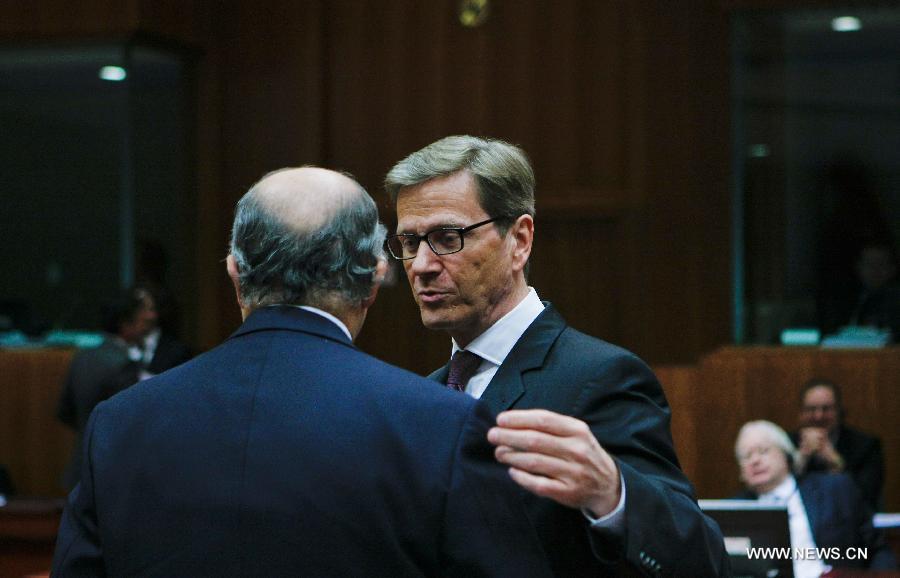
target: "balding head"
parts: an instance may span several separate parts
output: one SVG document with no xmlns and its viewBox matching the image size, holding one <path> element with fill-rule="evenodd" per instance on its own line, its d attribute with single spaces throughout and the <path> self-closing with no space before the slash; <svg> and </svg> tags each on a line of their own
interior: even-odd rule
<svg viewBox="0 0 900 578">
<path fill-rule="evenodd" d="M 351 304 L 363 299 L 369 294 L 382 249 L 385 231 L 379 222 L 374 202 L 355 180 L 338 172 L 314 167 L 281 169 L 268 174 L 251 188 L 238 203 L 232 232 L 231 249 L 242 306 L 250 309 L 271 304 L 305 304 L 332 310 L 337 302 Z"/>
<path fill-rule="evenodd" d="M 252 187 L 247 195 L 253 195 L 260 207 L 272 217 L 278 220 L 286 227 L 299 232 L 309 232 L 320 228 L 328 223 L 338 212 L 367 192 L 353 179 L 336 171 L 315 167 L 281 169 L 268 174 Z"/>
</svg>

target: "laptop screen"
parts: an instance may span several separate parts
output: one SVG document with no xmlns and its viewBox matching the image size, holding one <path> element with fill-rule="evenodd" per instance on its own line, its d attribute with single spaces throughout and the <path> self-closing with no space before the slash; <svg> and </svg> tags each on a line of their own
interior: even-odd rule
<svg viewBox="0 0 900 578">
<path fill-rule="evenodd" d="M 699 505 L 706 514 L 718 523 L 724 537 L 726 548 L 731 558 L 734 576 L 770 577 L 793 577 L 792 561 L 789 556 L 776 556 L 764 549 L 790 549 L 791 545 L 787 509 L 783 506 L 760 505 L 756 500 L 700 500 Z"/>
</svg>

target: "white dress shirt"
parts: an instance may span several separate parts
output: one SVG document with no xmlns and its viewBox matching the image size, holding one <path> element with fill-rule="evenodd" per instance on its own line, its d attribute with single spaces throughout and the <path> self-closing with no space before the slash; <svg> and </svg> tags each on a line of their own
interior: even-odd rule
<svg viewBox="0 0 900 578">
<path fill-rule="evenodd" d="M 480 398 L 503 362 L 526 330 L 543 311 L 544 307 L 534 288 L 530 287 L 527 295 L 510 311 L 470 343 L 465 349 L 480 356 L 483 360 L 466 385 L 466 393 L 476 398 Z M 624 522 L 625 490 L 624 478 L 620 474 L 621 490 L 621 497 L 615 509 L 601 518 L 595 518 L 586 510 L 581 510 L 595 528 L 610 530 L 619 533 L 624 533 Z M 451 356 L 461 349 L 452 339 Z"/>
<path fill-rule="evenodd" d="M 305 310 L 318 315 L 324 317 L 334 323 L 352 342 L 353 339 L 346 325 L 339 319 L 330 313 L 312 306 L 300 305 L 287 305 L 289 306 Z"/>
<path fill-rule="evenodd" d="M 799 550 L 805 551 L 816 547 L 807 513 L 794 476 L 788 476 L 784 481 L 771 491 L 759 495 L 758 500 L 762 504 L 781 505 L 786 505 L 788 513 L 791 547 L 795 554 Z M 821 559 L 805 559 L 796 555 L 791 557 L 795 578 L 819 578 L 822 574 L 831 569 Z"/>
</svg>

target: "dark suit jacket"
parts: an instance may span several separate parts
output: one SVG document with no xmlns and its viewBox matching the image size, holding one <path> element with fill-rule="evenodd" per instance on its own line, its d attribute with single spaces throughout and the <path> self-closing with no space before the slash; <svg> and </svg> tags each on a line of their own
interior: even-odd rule
<svg viewBox="0 0 900 578">
<path fill-rule="evenodd" d="M 55 576 L 301 576 L 305 577 L 548 576 L 547 565 L 537 538 L 505 469 L 496 463 L 485 433 L 493 421 L 486 407 L 417 376 L 381 362 L 357 350 L 336 325 L 321 316 L 297 308 L 273 307 L 255 311 L 232 337 L 222 345 L 170 371 L 136 385 L 96 407 L 86 432 L 85 477 L 70 497 L 61 523 L 54 563 Z"/>
<path fill-rule="evenodd" d="M 863 497 L 873 511 L 877 511 L 881 504 L 881 496 L 884 479 L 884 461 L 881 440 L 849 426 L 841 425 L 835 448 L 845 461 L 845 472 L 851 476 L 859 488 Z M 807 466 L 807 472 L 822 472 L 827 471 L 827 466 L 819 460 L 812 459 Z M 791 437 L 795 444 L 799 441 L 798 432 L 793 432 Z"/>
<path fill-rule="evenodd" d="M 602 446 L 618 461 L 626 486 L 626 530 L 624 543 L 618 543 L 590 528 L 582 513 L 528 493 L 529 508 L 557 577 L 620 575 L 623 562 L 647 575 L 706 577 L 729 574 L 723 538 L 715 522 L 703 515 L 695 502 L 692 487 L 680 469 L 669 430 L 670 412 L 662 390 L 651 370 L 632 353 L 571 329 L 550 303 L 517 342 L 481 397 L 493 410 L 542 408 L 585 420 Z M 446 382 L 447 366 L 430 375 L 434 379 Z"/>
<path fill-rule="evenodd" d="M 855 547 L 867 548 L 868 560 L 834 559 L 825 562 L 835 567 L 887 570 L 896 568 L 896 561 L 881 532 L 874 529 L 872 523 L 872 511 L 862 498 L 857 487 L 850 477 L 845 474 L 810 473 L 798 480 L 798 486 L 817 548 L 839 548 L 842 557 L 848 548 Z M 757 499 L 757 494 L 746 491 L 736 497 L 740 499 Z"/>
<path fill-rule="evenodd" d="M 57 418 L 75 431 L 76 437 L 72 455 L 63 477 L 63 483 L 67 489 L 72 489 L 80 479 L 80 471 L 83 433 L 91 412 L 97 404 L 137 382 L 139 378 L 139 365 L 129 359 L 127 347 L 112 337 L 107 337 L 99 347 L 80 351 L 73 357 L 66 380 L 63 386 L 57 410 Z"/>
</svg>

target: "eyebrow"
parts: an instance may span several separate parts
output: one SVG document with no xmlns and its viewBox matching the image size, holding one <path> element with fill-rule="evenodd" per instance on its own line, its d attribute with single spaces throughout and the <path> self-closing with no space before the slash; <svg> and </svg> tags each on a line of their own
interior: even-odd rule
<svg viewBox="0 0 900 578">
<path fill-rule="evenodd" d="M 429 227 L 423 231 L 423 235 L 435 230 L 444 229 L 444 228 L 457 229 L 465 228 L 465 225 L 460 224 L 456 224 L 452 221 L 442 223 Z M 398 224 L 398 229 L 396 234 L 401 235 L 418 235 L 418 233 L 413 231 L 405 230 L 400 230 Z"/>
</svg>

